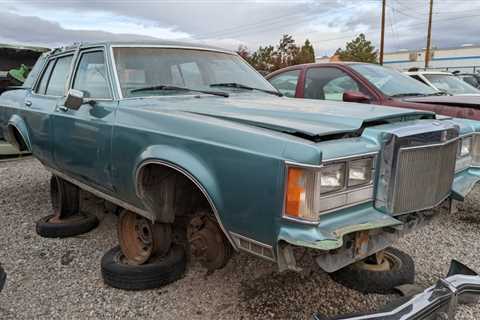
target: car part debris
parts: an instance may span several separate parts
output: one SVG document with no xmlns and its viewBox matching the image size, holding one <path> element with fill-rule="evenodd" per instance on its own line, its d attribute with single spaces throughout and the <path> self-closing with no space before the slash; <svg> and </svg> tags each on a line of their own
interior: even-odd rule
<svg viewBox="0 0 480 320">
<path fill-rule="evenodd" d="M 456 260 L 452 260 L 449 271 L 446 278 L 439 279 L 438 282 L 421 293 L 415 295 L 408 300 L 400 303 L 395 303 L 388 305 L 381 311 L 360 315 L 340 316 L 329 318 L 317 313 L 313 315 L 313 320 L 399 320 L 418 320 L 455 319 L 455 314 L 459 304 L 465 304 L 476 303 L 480 294 L 480 277 L 478 274 Z"/>
</svg>

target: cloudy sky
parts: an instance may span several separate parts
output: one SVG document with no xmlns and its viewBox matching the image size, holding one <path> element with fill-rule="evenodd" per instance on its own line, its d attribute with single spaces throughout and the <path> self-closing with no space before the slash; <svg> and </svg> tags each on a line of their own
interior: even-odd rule
<svg viewBox="0 0 480 320">
<path fill-rule="evenodd" d="M 313 42 L 317 56 L 329 54 L 362 31 L 376 45 L 379 41 L 381 0 L 320 0 L 260 1 L 240 0 L 234 1 L 220 0 L 216 1 L 186 0 L 168 1 L 136 0 L 0 0 L 0 43 L 16 43 L 49 46 L 56 46 L 81 41 L 132 39 L 166 39 L 205 43 L 235 49 L 241 44 L 252 50 L 261 45 L 276 44 L 283 33 L 292 34 L 299 43 L 308 38 Z M 434 0 L 433 46 L 441 47 L 458 46 L 464 44 L 480 44 L 480 0 Z M 386 41 L 386 51 L 421 48 L 425 46 L 428 10 L 428 0 L 387 0 Z"/>
</svg>

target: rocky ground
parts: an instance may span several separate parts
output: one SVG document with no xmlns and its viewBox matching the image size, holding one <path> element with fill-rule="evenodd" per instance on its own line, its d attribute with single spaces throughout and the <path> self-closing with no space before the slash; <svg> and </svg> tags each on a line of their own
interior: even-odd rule
<svg viewBox="0 0 480 320">
<path fill-rule="evenodd" d="M 0 261 L 8 274 L 6 287 L 0 294 L 0 319 L 214 319 L 308 319 L 315 310 L 328 315 L 334 315 L 351 312 L 372 310 L 397 297 L 381 295 L 364 295 L 341 286 L 330 279 L 328 275 L 316 269 L 299 274 L 290 272 L 279 274 L 273 264 L 245 254 L 236 254 L 225 268 L 209 275 L 197 262 L 191 262 L 184 278 L 161 289 L 138 292 L 129 292 L 110 288 L 103 283 L 100 272 L 100 260 L 104 252 L 116 244 L 115 224 L 117 216 L 103 212 L 101 204 L 95 205 L 95 211 L 101 220 L 100 226 L 89 234 L 67 239 L 46 239 L 35 235 L 35 220 L 50 213 L 49 184 L 50 175 L 35 159 L 0 162 Z M 453 217 L 444 215 L 435 219 L 431 225 L 403 239 L 397 246 L 411 255 L 416 263 L 417 274 L 416 283 L 424 287 L 431 285 L 437 277 L 446 275 L 451 258 L 458 259 L 474 269 L 480 270 L 480 202 L 480 189 L 476 189 Z M 456 319 L 480 319 L 480 306 L 462 306 Z"/>
</svg>

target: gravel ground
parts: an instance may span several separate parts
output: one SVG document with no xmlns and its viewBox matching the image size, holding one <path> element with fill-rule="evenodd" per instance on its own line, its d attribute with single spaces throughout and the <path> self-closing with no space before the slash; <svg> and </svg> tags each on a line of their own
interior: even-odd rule
<svg viewBox="0 0 480 320">
<path fill-rule="evenodd" d="M 101 220 L 100 227 L 85 235 L 61 240 L 41 238 L 35 234 L 34 227 L 37 219 L 50 213 L 49 186 L 49 174 L 34 158 L 0 163 L 0 260 L 8 274 L 7 284 L 0 296 L 0 319 L 176 319 L 184 316 L 190 319 L 307 319 L 316 310 L 331 316 L 349 312 L 373 310 L 397 297 L 381 295 L 364 295 L 335 283 L 324 273 L 315 268 L 300 274 L 290 272 L 279 274 L 273 264 L 245 254 L 235 255 L 225 268 L 208 275 L 197 262 L 191 261 L 185 278 L 161 289 L 138 292 L 127 292 L 108 287 L 103 283 L 100 273 L 100 260 L 104 252 L 116 244 L 115 223 L 117 218 L 111 214 L 105 214 L 100 204 L 90 205 Z M 416 263 L 418 285 L 426 287 L 432 284 L 438 276 L 445 276 L 451 259 L 455 258 L 480 271 L 480 241 L 477 240 L 480 228 L 479 205 L 480 189 L 476 189 L 453 217 L 439 216 L 429 226 L 403 239 L 397 247 L 411 254 Z M 456 319 L 480 319 L 480 306 L 463 306 Z"/>
</svg>

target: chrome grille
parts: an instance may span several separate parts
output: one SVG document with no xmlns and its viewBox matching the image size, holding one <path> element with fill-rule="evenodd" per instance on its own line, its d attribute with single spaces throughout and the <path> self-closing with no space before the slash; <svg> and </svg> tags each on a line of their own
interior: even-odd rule
<svg viewBox="0 0 480 320">
<path fill-rule="evenodd" d="M 454 176 L 457 146 L 459 140 L 454 140 L 445 144 L 439 145 L 417 147 L 400 149 L 398 156 L 396 175 L 392 206 L 392 213 L 397 213 L 409 212 L 432 207 L 437 205 L 449 195 Z"/>
<path fill-rule="evenodd" d="M 426 121 L 416 121 L 404 126 L 391 128 L 387 125 L 381 135 L 382 147 L 379 157 L 375 189 L 375 206 L 378 210 L 395 215 L 432 208 L 437 205 L 449 195 L 454 176 L 456 155 L 458 142 L 459 130 L 458 126 L 449 120 L 439 121 L 424 120 Z"/>
</svg>

